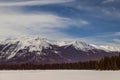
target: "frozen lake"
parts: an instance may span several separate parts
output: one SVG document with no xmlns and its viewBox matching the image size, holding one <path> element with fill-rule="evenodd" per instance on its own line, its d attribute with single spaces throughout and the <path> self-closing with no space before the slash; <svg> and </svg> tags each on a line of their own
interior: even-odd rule
<svg viewBox="0 0 120 80">
<path fill-rule="evenodd" d="M 120 71 L 94 71 L 78 70 L 37 70 L 35 71 L 0 71 L 0 80 L 120 80 Z"/>
</svg>

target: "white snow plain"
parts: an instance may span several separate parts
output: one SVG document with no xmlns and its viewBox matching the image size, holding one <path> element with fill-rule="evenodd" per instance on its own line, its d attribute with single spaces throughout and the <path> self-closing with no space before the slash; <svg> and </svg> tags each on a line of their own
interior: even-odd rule
<svg viewBox="0 0 120 80">
<path fill-rule="evenodd" d="M 15 71 L 0 71 L 0 80 L 120 80 L 120 71 L 96 71 L 92 70 L 94 71 L 90 70 L 27 70 L 29 71 L 23 70 L 19 70 Z"/>
</svg>

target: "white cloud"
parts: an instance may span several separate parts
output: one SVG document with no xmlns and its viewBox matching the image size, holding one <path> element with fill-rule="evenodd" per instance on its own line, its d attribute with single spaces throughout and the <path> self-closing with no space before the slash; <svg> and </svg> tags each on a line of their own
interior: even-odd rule
<svg viewBox="0 0 120 80">
<path fill-rule="evenodd" d="M 64 38 L 68 37 L 68 38 L 72 37 L 57 30 L 62 28 L 64 28 L 62 29 L 68 28 L 73 25 L 76 26 L 80 25 L 79 26 L 79 27 L 89 24 L 87 21 L 83 20 L 76 20 L 68 18 L 57 16 L 59 15 L 52 14 L 48 14 L 44 13 L 40 14 L 22 14 L 18 13 L 12 14 L 7 13 L 7 14 L 0 13 L 0 37 L 7 37 L 23 35 L 37 35 L 43 37 L 45 37 L 53 39 L 53 38 L 56 39 Z"/>
<path fill-rule="evenodd" d="M 62 3 L 71 2 L 75 0 L 32 0 L 34 1 L 29 0 L 27 1 L 19 1 L 15 2 L 17 1 L 12 2 L 8 1 L 10 2 L 0 2 L 0 6 L 24 6 L 37 5 L 42 5 L 53 4 L 57 4 Z"/>
<path fill-rule="evenodd" d="M 110 18 L 115 19 L 119 19 L 120 17 L 120 10 L 116 8 L 112 7 L 113 8 L 105 8 L 101 9 L 102 13 L 103 13 Z"/>
<path fill-rule="evenodd" d="M 119 35 L 117 33 L 119 32 L 115 33 L 111 32 L 108 32 L 104 33 L 95 34 L 92 36 L 82 37 L 79 39 L 87 42 L 91 44 L 92 42 L 92 44 L 105 45 L 115 45 L 120 46 L 120 40 L 118 36 L 116 36 L 116 34 Z"/>
<path fill-rule="evenodd" d="M 115 35 L 116 36 L 120 36 L 120 32 L 116 32 Z"/>
<path fill-rule="evenodd" d="M 116 1 L 114 0 L 107 0 L 103 1 L 103 3 L 110 3 Z"/>
<path fill-rule="evenodd" d="M 120 39 L 114 39 L 112 40 L 116 43 L 120 43 Z"/>
</svg>

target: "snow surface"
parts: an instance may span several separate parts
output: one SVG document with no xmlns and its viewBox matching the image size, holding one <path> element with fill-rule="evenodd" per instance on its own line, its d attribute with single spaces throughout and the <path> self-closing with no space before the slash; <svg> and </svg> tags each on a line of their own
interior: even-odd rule
<svg viewBox="0 0 120 80">
<path fill-rule="evenodd" d="M 102 49 L 104 49 L 110 51 L 116 51 L 120 52 L 120 47 L 114 46 L 109 46 L 107 45 L 103 46 L 103 45 L 99 47 Z"/>
<path fill-rule="evenodd" d="M 0 71 L 0 80 L 120 80 L 120 71 L 95 71 L 93 70 L 94 71 L 90 70 L 36 70 L 26 71 L 22 70 L 24 71 L 20 70 L 21 71 L 17 70 L 19 71 Z"/>
<path fill-rule="evenodd" d="M 20 50 L 20 49 L 24 49 L 25 47 L 29 47 L 29 51 L 31 52 L 36 51 L 42 51 L 43 48 L 50 48 L 50 44 L 55 45 L 57 45 L 61 47 L 62 46 L 66 46 L 73 45 L 77 50 L 81 50 L 86 51 L 94 49 L 100 49 L 104 50 L 108 52 L 109 51 L 116 51 L 120 52 L 120 47 L 118 46 L 104 45 L 98 45 L 92 44 L 88 44 L 82 41 L 54 41 L 54 42 L 49 40 L 45 38 L 35 37 L 29 37 L 23 36 L 21 37 L 20 35 L 20 37 L 12 39 L 0 40 L 0 44 L 8 44 L 3 50 L 8 46 L 12 44 L 17 44 L 15 43 L 19 42 L 17 47 L 13 53 L 14 53 Z"/>
<path fill-rule="evenodd" d="M 111 51 L 120 52 L 120 47 L 119 46 L 115 46 L 111 45 L 113 46 L 109 45 L 97 45 L 91 44 L 92 46 L 98 49 L 100 49 L 104 50 L 108 52 Z"/>
<path fill-rule="evenodd" d="M 8 53 L 12 54 L 7 57 L 9 59 L 15 56 L 18 51 L 22 49 L 25 49 L 29 47 L 29 52 L 38 51 L 40 51 L 41 52 L 43 48 L 46 49 L 47 48 L 51 48 L 50 45 L 50 41 L 48 41 L 48 40 L 44 38 L 34 37 L 30 38 L 32 37 L 20 37 L 18 38 L 12 39 L 8 39 L 4 41 L 1 42 L 1 44 L 7 44 L 7 46 L 3 48 L 3 49 L 1 52 L 2 54 L 3 51 L 5 49 L 12 44 L 13 44 L 17 45 L 15 49 L 10 53 L 10 50 L 14 47 L 10 47 L 10 49 L 5 53 L 7 53 L 10 54 Z"/>
<path fill-rule="evenodd" d="M 51 48 L 50 44 L 51 45 L 56 45 L 61 47 L 62 46 L 67 46 L 65 47 L 72 45 L 77 50 L 87 51 L 95 49 L 99 49 L 103 50 L 107 52 L 112 51 L 120 52 L 120 47 L 115 46 L 103 45 L 88 44 L 82 41 L 51 41 L 45 38 L 36 37 L 32 37 L 20 36 L 20 37 L 12 39 L 1 40 L 0 43 L 1 44 L 5 45 L 6 43 L 6 45 L 1 52 L 3 54 L 5 53 L 3 52 L 6 48 L 12 44 L 13 44 L 17 45 L 15 47 L 13 46 L 8 49 L 8 51 L 6 51 L 6 54 L 10 55 L 8 56 L 8 60 L 9 59 L 15 56 L 16 54 L 19 50 L 29 48 L 29 52 L 38 51 L 40 52 L 37 54 L 40 54 L 43 49 L 44 47 L 44 49 Z M 57 51 L 54 53 L 58 53 Z"/>
<path fill-rule="evenodd" d="M 62 46 L 71 45 L 71 42 L 67 41 L 57 41 L 55 44 L 59 46 Z"/>
<path fill-rule="evenodd" d="M 86 42 L 78 41 L 74 41 L 73 43 L 72 41 L 72 45 L 78 50 L 81 50 L 86 51 L 96 49 L 94 47 L 90 45 L 85 43 Z"/>
<path fill-rule="evenodd" d="M 94 47 L 82 41 L 60 41 L 62 42 L 57 42 L 56 45 L 61 46 L 70 46 L 71 45 L 75 47 L 75 49 L 79 50 L 86 51 L 90 50 L 95 49 Z"/>
<path fill-rule="evenodd" d="M 59 41 L 61 42 L 57 42 L 56 45 L 61 46 L 67 46 L 72 45 L 78 50 L 89 51 L 87 50 L 99 49 L 103 50 L 107 52 L 111 52 L 112 51 L 116 52 L 120 52 L 120 47 L 119 46 L 111 45 L 101 45 L 89 44 L 85 43 L 87 42 L 79 41 Z"/>
</svg>

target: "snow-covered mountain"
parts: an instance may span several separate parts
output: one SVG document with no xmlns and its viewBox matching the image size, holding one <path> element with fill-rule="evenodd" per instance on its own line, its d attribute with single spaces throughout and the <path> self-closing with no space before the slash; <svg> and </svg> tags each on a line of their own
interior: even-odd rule
<svg viewBox="0 0 120 80">
<path fill-rule="evenodd" d="M 5 47 L 1 50 L 1 54 L 4 55 L 5 54 L 6 55 L 7 54 L 8 55 L 7 59 L 9 59 L 13 57 L 17 54 L 17 52 L 23 49 L 28 49 L 28 52 L 32 52 L 37 51 L 41 52 L 43 48 L 50 48 L 50 44 L 48 40 L 43 38 L 35 37 L 34 38 L 28 37 L 22 37 L 13 39 L 8 39 L 6 40 L 1 42 L 1 45 L 5 45 Z M 9 48 L 9 49 L 6 48 L 10 47 Z"/>
<path fill-rule="evenodd" d="M 92 44 L 88 44 L 82 41 L 70 41 L 72 42 L 68 41 L 60 41 L 62 42 L 57 42 L 56 45 L 61 46 L 66 46 L 73 45 L 77 50 L 81 50 L 86 51 L 94 49 L 99 49 L 109 52 L 120 52 L 120 46 L 108 45 L 98 45 Z"/>
<path fill-rule="evenodd" d="M 120 52 L 120 47 L 118 46 L 111 45 L 113 46 L 109 45 L 97 45 L 91 44 L 91 46 L 95 47 L 95 48 L 103 50 L 109 52 Z"/>
<path fill-rule="evenodd" d="M 0 43 L 0 63 L 16 63 L 14 64 L 21 63 L 31 63 L 38 64 L 55 63 L 66 63 L 82 61 L 95 60 L 99 59 L 105 56 L 109 56 L 116 55 L 120 52 L 120 48 L 119 47 L 111 46 L 101 46 L 92 44 L 88 44 L 84 42 L 80 41 L 61 41 L 63 42 L 51 41 L 49 40 L 44 38 L 34 37 L 20 37 L 18 38 L 2 40 Z"/>
</svg>

